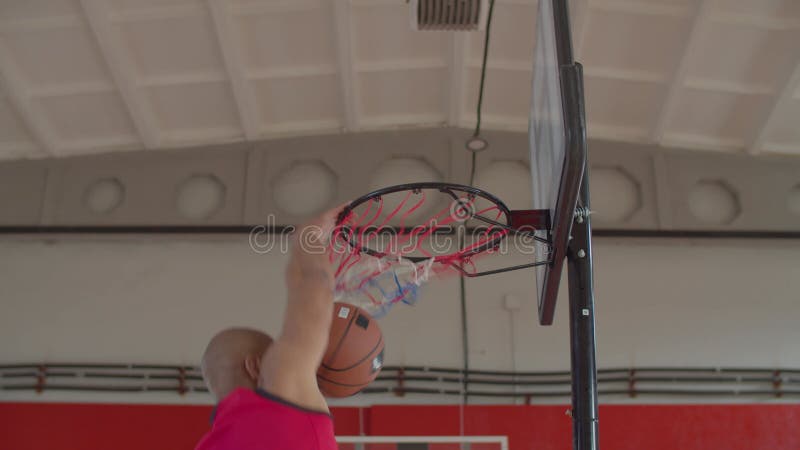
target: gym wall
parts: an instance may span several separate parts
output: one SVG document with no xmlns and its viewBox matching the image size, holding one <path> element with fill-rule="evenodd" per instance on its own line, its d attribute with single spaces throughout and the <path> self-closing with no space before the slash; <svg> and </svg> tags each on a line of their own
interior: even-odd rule
<svg viewBox="0 0 800 450">
<path fill-rule="evenodd" d="M 50 363 L 59 362 L 197 364 L 207 341 L 216 330 L 233 325 L 254 326 L 275 334 L 279 330 L 286 295 L 282 277 L 286 256 L 277 251 L 259 255 L 250 248 L 246 234 L 212 238 L 70 238 L 49 240 L 5 238 L 0 243 L 0 363 Z M 796 264 L 799 246 L 795 241 L 695 240 L 649 240 L 598 238 L 595 242 L 598 339 L 598 367 L 799 367 L 800 355 L 796 292 L 800 291 L 800 265 Z M 521 271 L 467 281 L 469 364 L 472 369 L 534 371 L 569 370 L 566 294 L 561 297 L 554 326 L 542 327 L 537 324 L 533 271 Z M 380 322 L 387 339 L 386 364 L 461 368 L 463 363 L 458 281 L 452 279 L 427 284 L 416 307 L 398 306 Z M 0 392 L 3 399 L 189 402 L 209 403 L 211 399 L 197 393 L 184 398 L 175 393 L 112 394 L 8 392 Z M 349 400 L 343 404 L 399 402 L 456 402 L 458 397 L 372 395 Z M 648 402 L 653 398 L 622 398 L 601 401 Z M 521 262 L 524 257 L 509 255 L 508 262 Z M 517 311 L 506 308 L 517 303 Z"/>
</svg>

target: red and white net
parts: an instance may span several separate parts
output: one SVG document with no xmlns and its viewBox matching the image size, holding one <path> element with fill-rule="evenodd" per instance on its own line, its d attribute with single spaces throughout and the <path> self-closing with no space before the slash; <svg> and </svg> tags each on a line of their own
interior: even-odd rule
<svg viewBox="0 0 800 450">
<path fill-rule="evenodd" d="M 475 260 L 478 256 L 493 252 L 509 233 L 508 229 L 502 226 L 508 222 L 508 211 L 496 203 L 474 194 L 452 190 L 428 189 L 412 189 L 374 196 L 352 207 L 340 219 L 332 240 L 331 259 L 335 266 L 336 296 L 364 307 L 374 315 L 381 316 L 397 303 L 413 304 L 417 301 L 422 285 L 432 279 L 462 273 L 468 274 L 476 272 Z M 489 223 L 476 220 L 477 217 L 488 219 Z"/>
</svg>

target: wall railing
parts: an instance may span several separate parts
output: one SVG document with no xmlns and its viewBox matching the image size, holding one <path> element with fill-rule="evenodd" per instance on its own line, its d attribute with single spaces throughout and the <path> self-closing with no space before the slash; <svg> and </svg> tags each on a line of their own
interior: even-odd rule
<svg viewBox="0 0 800 450">
<path fill-rule="evenodd" d="M 749 397 L 753 399 L 800 397 L 800 368 L 781 368 L 643 367 L 629 368 L 607 368 L 598 370 L 599 396 L 604 397 L 640 397 L 657 396 L 710 398 L 732 398 Z M 44 364 L 0 364 L 0 391 L 63 391 L 133 393 L 150 392 L 173 392 L 180 395 L 207 392 L 199 367 L 193 366 L 133 364 L 48 363 Z M 570 375 L 568 371 L 518 372 L 470 370 L 466 375 L 468 392 L 462 390 L 466 376 L 461 369 L 417 366 L 386 366 L 374 383 L 364 390 L 364 394 L 390 394 L 401 397 L 412 394 L 447 396 L 460 396 L 521 399 L 527 403 L 542 398 L 568 398 L 570 394 Z"/>
</svg>

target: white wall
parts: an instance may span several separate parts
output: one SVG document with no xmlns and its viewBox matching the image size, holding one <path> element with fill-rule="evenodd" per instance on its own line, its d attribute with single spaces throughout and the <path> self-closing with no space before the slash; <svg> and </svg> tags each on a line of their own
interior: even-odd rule
<svg viewBox="0 0 800 450">
<path fill-rule="evenodd" d="M 196 364 L 208 338 L 218 329 L 235 324 L 253 326 L 277 333 L 284 306 L 285 290 L 281 271 L 287 257 L 278 252 L 259 254 L 252 252 L 244 235 L 213 239 L 151 238 L 28 240 L 9 238 L 0 241 L 0 362 L 135 362 Z M 800 294 L 800 243 L 791 241 L 712 241 L 595 239 L 598 367 L 663 365 L 718 366 L 800 366 Z M 467 281 L 471 367 L 485 369 L 553 370 L 569 368 L 566 288 L 564 284 L 554 326 L 537 326 L 533 272 L 521 271 Z M 387 341 L 387 364 L 458 366 L 462 363 L 458 282 L 452 279 L 429 283 L 416 307 L 398 306 L 381 322 Z M 509 293 L 522 299 L 522 309 L 512 316 L 503 306 L 503 297 Z M 508 262 L 522 261 L 521 256 L 508 256 Z"/>
</svg>

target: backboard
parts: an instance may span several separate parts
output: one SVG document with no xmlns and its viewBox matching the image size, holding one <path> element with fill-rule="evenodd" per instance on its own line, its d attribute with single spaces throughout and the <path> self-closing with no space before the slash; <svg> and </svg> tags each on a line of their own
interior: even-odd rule
<svg viewBox="0 0 800 450">
<path fill-rule="evenodd" d="M 533 201 L 533 209 L 550 210 L 550 230 L 540 234 L 550 240 L 551 244 L 540 244 L 539 254 L 548 254 L 552 264 L 536 267 L 538 298 L 539 320 L 542 325 L 552 324 L 561 275 L 586 157 L 582 116 L 582 95 L 575 81 L 580 67 L 573 61 L 567 0 L 539 0 L 532 86 L 532 94 L 529 124 L 529 138 Z"/>
</svg>

